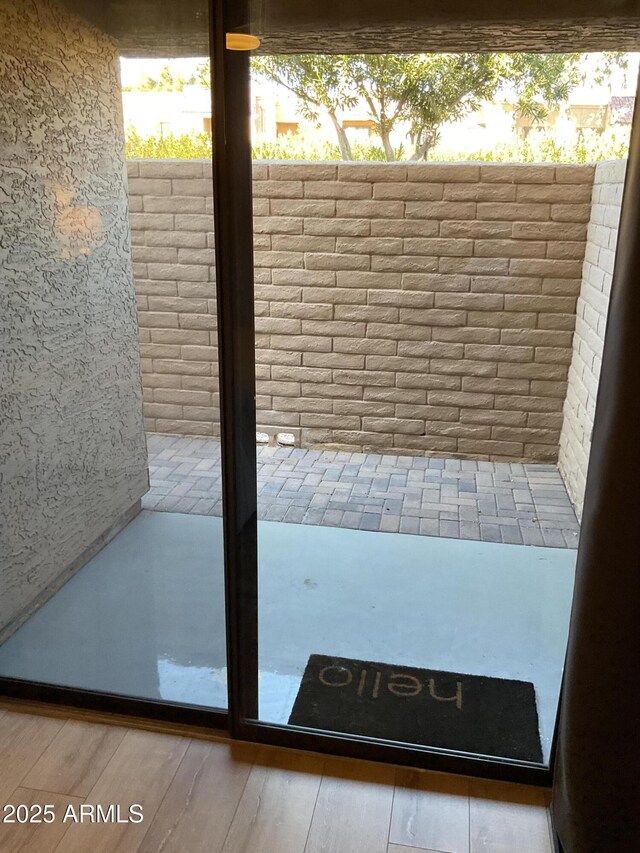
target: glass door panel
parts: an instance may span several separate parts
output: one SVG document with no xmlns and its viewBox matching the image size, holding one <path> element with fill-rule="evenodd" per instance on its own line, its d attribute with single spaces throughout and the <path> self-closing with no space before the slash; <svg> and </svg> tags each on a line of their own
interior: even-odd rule
<svg viewBox="0 0 640 853">
<path fill-rule="evenodd" d="M 568 630 L 580 517 L 597 381 L 597 361 L 592 360 L 586 390 L 583 355 L 587 337 L 598 351 L 602 344 L 615 238 L 626 162 L 577 165 L 573 145 L 596 136 L 577 126 L 562 152 L 534 166 L 526 153 L 558 131 L 555 115 L 540 132 L 524 125 L 517 101 L 498 122 L 501 95 L 523 67 L 536 69 L 533 55 L 512 57 L 510 71 L 478 105 L 460 101 L 434 130 L 423 114 L 439 72 L 458 83 L 465 73 L 487 73 L 502 60 L 487 54 L 322 54 L 309 31 L 279 28 L 264 10 L 252 23 L 265 52 L 252 63 L 251 122 L 253 148 L 258 516 L 258 715 L 245 713 L 246 733 L 288 726 L 299 744 L 304 730 L 542 768 L 550 762 Z M 399 106 L 399 88 L 411 71 L 421 80 L 422 122 Z M 579 74 L 600 66 L 603 57 L 589 54 L 577 60 Z M 587 307 L 595 287 L 602 296 L 596 318 Z M 565 118 L 578 114 L 568 101 L 560 109 Z M 380 119 L 398 113 L 391 133 Z M 575 59 L 566 55 L 563 68 L 570 72 Z M 502 162 L 506 147 L 515 163 Z"/>
<path fill-rule="evenodd" d="M 4 369 L 2 419 L 2 540 L 0 575 L 0 675 L 4 684 L 39 683 L 42 698 L 52 686 L 207 709 L 227 707 L 221 475 L 210 130 L 209 25 L 206 8 L 172 17 L 161 4 L 150 5 L 145 23 L 132 11 L 81 3 L 40 2 L 31 6 L 10 2 L 2 5 L 2 80 L 4 116 L 3 161 L 3 281 L 8 297 L 3 315 Z"/>
</svg>

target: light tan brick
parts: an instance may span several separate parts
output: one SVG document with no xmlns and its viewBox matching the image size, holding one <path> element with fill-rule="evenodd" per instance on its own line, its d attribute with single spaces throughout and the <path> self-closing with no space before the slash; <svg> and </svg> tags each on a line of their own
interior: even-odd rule
<svg viewBox="0 0 640 853">
<path fill-rule="evenodd" d="M 432 292 L 399 290 L 371 290 L 368 292 L 367 299 L 369 306 L 388 306 L 392 308 L 408 307 L 419 308 L 433 308 L 435 301 L 435 294 Z"/>
<path fill-rule="evenodd" d="M 360 219 L 365 217 L 374 218 L 384 218 L 389 219 L 398 218 L 402 218 L 404 214 L 404 203 L 400 201 L 387 201 L 386 200 L 338 200 L 336 203 L 336 216 L 343 218 L 356 218 Z"/>
<path fill-rule="evenodd" d="M 431 201 L 436 200 L 441 200 L 443 197 L 444 187 L 442 183 L 409 182 L 404 183 L 386 182 L 373 184 L 373 197 L 377 199 L 392 200 L 427 200 Z"/>
<path fill-rule="evenodd" d="M 497 362 L 509 362 L 528 363 L 532 361 L 534 356 L 534 347 L 477 344 L 469 343 L 464 345 L 464 352 L 466 357 Z"/>
<path fill-rule="evenodd" d="M 465 358 L 460 360 L 456 359 L 450 359 L 432 358 L 430 370 L 436 374 L 468 376 L 477 377 L 479 376 L 492 377 L 496 375 L 497 367 L 494 363 L 478 360 L 474 360 Z"/>
<path fill-rule="evenodd" d="M 439 235 L 440 223 L 435 220 L 378 219 L 374 219 L 370 221 L 370 231 L 372 236 L 382 236 L 386 237 L 390 236 L 403 237 L 431 237 Z"/>
<path fill-rule="evenodd" d="M 301 321 L 298 319 L 293 319 L 273 317 L 255 317 L 255 327 L 257 332 L 289 335 L 294 334 L 300 334 L 301 330 Z"/>
<path fill-rule="evenodd" d="M 333 350 L 338 353 L 366 354 L 371 353 L 394 355 L 397 351 L 398 343 L 394 340 L 390 340 L 370 338 L 365 339 L 355 338 L 334 338 L 333 343 Z"/>
<path fill-rule="evenodd" d="M 272 216 L 254 217 L 254 232 L 260 233 L 279 234 L 302 234 L 304 220 L 300 217 Z M 324 220 L 319 221 L 324 222 Z"/>
<path fill-rule="evenodd" d="M 336 251 L 336 239 L 331 236 L 316 236 L 304 234 L 305 235 L 275 235 L 271 238 L 273 250 L 279 251 L 306 252 L 317 252 L 332 253 Z"/>
<path fill-rule="evenodd" d="M 333 217 L 336 213 L 336 202 L 333 200 L 304 200 L 282 199 L 271 199 L 269 202 L 269 208 L 271 216 L 304 217 Z"/>
<path fill-rule="evenodd" d="M 447 183 L 455 183 L 459 182 L 468 183 L 476 183 L 480 178 L 480 170 L 479 166 L 470 164 L 425 164 L 409 163 L 407 171 L 407 180 L 412 181 L 431 181 Z"/>
<path fill-rule="evenodd" d="M 275 181 L 271 180 L 257 181 L 254 180 L 252 188 L 254 198 L 287 199 L 303 198 L 304 193 L 302 181 L 290 181 L 281 180 Z"/>
<path fill-rule="evenodd" d="M 424 434 L 424 421 L 420 420 L 376 417 L 363 417 L 362 422 L 362 428 L 366 431 L 387 433 L 392 435 L 403 434 L 414 434 L 419 435 Z"/>
<path fill-rule="evenodd" d="M 520 203 L 506 204 L 487 202 L 479 202 L 477 205 L 477 216 L 479 220 L 520 221 L 548 221 L 550 214 L 550 205 L 543 203 Z"/>
<path fill-rule="evenodd" d="M 525 294 L 537 294 L 542 292 L 542 281 L 541 277 L 508 275 L 509 276 L 472 276 L 470 286 L 472 292 L 491 294 L 501 293 L 508 294 L 518 293 Z"/>
<path fill-rule="evenodd" d="M 304 257 L 302 253 L 296 252 L 268 251 L 259 250 L 254 252 L 254 263 L 256 267 L 285 267 L 290 269 L 303 268 Z"/>
<path fill-rule="evenodd" d="M 455 220 L 443 221 L 440 224 L 440 236 L 448 238 L 499 239 L 511 237 L 512 225 L 510 222 L 466 220 L 459 221 Z"/>
<path fill-rule="evenodd" d="M 201 197 L 178 196 L 172 195 L 161 196 L 145 195 L 142 200 L 144 211 L 151 213 L 173 213 L 177 214 L 192 213 L 198 214 L 205 213 L 205 200 Z"/>
<path fill-rule="evenodd" d="M 547 243 L 542 241 L 503 240 L 482 239 L 475 241 L 474 248 L 474 254 L 479 257 L 506 258 L 544 258 L 547 251 Z"/>
<path fill-rule="evenodd" d="M 400 238 L 386 237 L 338 237 L 336 243 L 336 250 L 339 252 L 361 254 L 387 254 L 395 255 L 403 253 L 403 240 Z"/>
<path fill-rule="evenodd" d="M 444 188 L 444 199 L 455 201 L 492 201 L 511 202 L 516 200 L 516 187 L 508 184 L 472 183 L 467 184 L 447 184 Z"/>
<path fill-rule="evenodd" d="M 140 161 L 139 168 L 139 173 L 141 177 L 148 178 L 164 178 L 169 179 L 177 177 L 184 178 L 199 178 L 203 176 L 203 161 L 189 161 L 170 159 L 168 160 L 148 160 Z"/>
<path fill-rule="evenodd" d="M 162 231 L 147 230 L 145 234 L 146 238 L 146 245 L 152 247 L 200 248 L 206 247 L 206 233 L 194 231 L 179 231 L 174 229 L 167 231 Z"/>
<path fill-rule="evenodd" d="M 555 166 L 551 165 L 508 164 L 493 164 L 480 166 L 480 180 L 488 182 L 502 182 L 518 184 L 527 183 L 534 183 L 547 184 L 554 181 Z"/>
<path fill-rule="evenodd" d="M 386 181 L 405 181 L 407 177 L 407 166 L 399 164 L 390 165 L 385 163 L 375 164 L 364 162 L 363 163 L 341 164 L 338 167 L 338 179 L 341 181 L 367 181 L 371 182 Z"/>
<path fill-rule="evenodd" d="M 333 181 L 337 180 L 338 168 L 337 164 L 301 164 L 293 162 L 292 163 L 280 164 L 270 163 L 268 167 L 268 175 L 270 180 L 275 182 L 284 181 Z"/>
<path fill-rule="evenodd" d="M 474 246 L 473 241 L 468 239 L 424 238 L 405 238 L 403 242 L 403 248 L 406 253 L 412 255 L 429 255 L 435 257 L 467 257 L 472 255 Z"/>
<path fill-rule="evenodd" d="M 175 196 L 197 196 L 206 197 L 212 195 L 212 181 L 208 178 L 172 178 L 172 191 Z"/>
<path fill-rule="evenodd" d="M 492 408 L 494 404 L 494 398 L 492 394 L 478 393 L 471 393 L 459 391 L 444 391 L 434 390 L 427 393 L 427 401 L 429 405 L 444 406 L 479 408 Z"/>
<path fill-rule="evenodd" d="M 588 222 L 590 216 L 591 208 L 589 204 L 551 204 L 550 218 L 555 221 L 575 223 Z"/>
<path fill-rule="evenodd" d="M 335 320 L 366 321 L 393 323 L 398 321 L 399 313 L 398 308 L 390 307 L 383 307 L 379 305 L 336 305 L 334 309 Z"/>
<path fill-rule="evenodd" d="M 304 266 L 308 269 L 337 270 L 368 270 L 370 267 L 370 259 L 368 255 L 325 253 L 316 253 L 308 252 L 304 254 Z"/>
<path fill-rule="evenodd" d="M 133 177 L 129 178 L 128 185 L 130 195 L 159 196 L 167 196 L 171 195 L 172 189 L 172 180 L 156 178 Z"/>
<path fill-rule="evenodd" d="M 476 213 L 476 206 L 475 202 L 428 201 L 423 202 L 406 202 L 406 217 L 410 219 L 414 218 L 419 219 L 452 220 L 475 219 Z"/>
<path fill-rule="evenodd" d="M 371 224 L 369 219 L 342 219 L 337 217 L 316 219 L 307 217 L 303 220 L 292 220 L 295 221 L 304 221 L 304 233 L 319 236 L 369 236 Z M 279 218 L 274 217 L 275 221 Z"/>
<path fill-rule="evenodd" d="M 405 272 L 433 272 L 438 269 L 438 259 L 434 257 L 405 255 L 375 255 L 371 256 L 371 268 L 374 271 Z"/>
<path fill-rule="evenodd" d="M 561 202 L 565 204 L 580 203 L 589 203 L 591 196 L 591 187 L 586 184 L 558 185 L 550 184 L 543 185 L 541 184 L 535 185 L 519 184 L 517 188 L 516 198 L 518 202 Z"/>
<path fill-rule="evenodd" d="M 470 287 L 470 276 L 451 274 L 424 274 L 404 273 L 402 276 L 402 288 L 403 290 L 436 292 L 434 291 L 451 292 L 461 292 L 468 291 Z"/>
<path fill-rule="evenodd" d="M 509 261 L 505 258 L 491 258 L 469 257 L 460 258 L 444 257 L 439 257 L 438 269 L 442 272 L 446 274 L 452 273 L 474 275 L 507 275 L 509 268 Z"/>
<path fill-rule="evenodd" d="M 563 225 L 561 234 L 559 234 L 558 225 L 554 222 L 514 222 L 512 228 L 512 237 L 515 239 L 530 240 L 547 240 L 554 241 L 558 239 L 584 241 L 586 234 L 586 225 L 581 223 L 567 223 Z"/>
<path fill-rule="evenodd" d="M 373 401 L 355 400 L 351 401 L 345 400 L 335 400 L 333 403 L 333 410 L 334 414 L 356 415 L 361 417 L 366 416 L 389 418 L 395 418 L 395 407 L 393 403 L 382 403 Z"/>
<path fill-rule="evenodd" d="M 498 394 L 519 394 L 524 395 L 529 393 L 530 387 L 529 380 L 523 379 L 507 379 L 502 377 L 488 376 L 462 376 L 462 390 L 466 392 Z"/>
<path fill-rule="evenodd" d="M 509 263 L 509 271 L 515 275 L 530 276 L 547 276 L 557 278 L 575 278 L 581 274 L 582 265 L 581 261 L 531 258 L 512 258 Z"/>
<path fill-rule="evenodd" d="M 354 199 L 370 199 L 372 196 L 372 187 L 370 183 L 364 182 L 309 181 L 303 183 L 305 198 Z"/>
<path fill-rule="evenodd" d="M 530 379 L 540 379 L 563 380 L 566 378 L 567 370 L 566 366 L 561 364 L 546 364 L 538 362 L 531 362 L 529 363 L 502 363 L 498 364 L 498 375 L 502 377 L 526 377 Z"/>
<path fill-rule="evenodd" d="M 435 294 L 435 307 L 449 309 L 480 310 L 502 310 L 504 306 L 504 298 L 501 294 L 481 293 L 455 293 L 440 292 Z"/>
<path fill-rule="evenodd" d="M 320 352 L 318 351 L 331 352 L 331 340 L 329 337 L 302 335 L 271 335 L 270 340 L 272 349 L 301 349 L 305 351 Z"/>
</svg>

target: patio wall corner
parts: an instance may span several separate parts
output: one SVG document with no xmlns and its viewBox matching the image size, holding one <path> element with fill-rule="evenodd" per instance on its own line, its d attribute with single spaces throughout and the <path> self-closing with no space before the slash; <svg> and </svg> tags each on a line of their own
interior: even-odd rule
<svg viewBox="0 0 640 853">
<path fill-rule="evenodd" d="M 590 216 L 580 292 L 576 309 L 576 322 L 560 440 L 558 465 L 577 513 L 581 515 L 586 482 L 588 464 L 610 296 L 627 160 L 599 162 L 595 171 Z"/>
</svg>

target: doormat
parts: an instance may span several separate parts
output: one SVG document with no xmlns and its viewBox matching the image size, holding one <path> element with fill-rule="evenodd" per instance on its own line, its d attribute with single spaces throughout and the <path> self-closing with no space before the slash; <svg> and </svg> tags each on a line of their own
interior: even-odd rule
<svg viewBox="0 0 640 853">
<path fill-rule="evenodd" d="M 288 723 L 293 725 L 484 755 L 541 763 L 542 759 L 534 685 L 530 682 L 432 670 L 311 654 Z"/>
</svg>

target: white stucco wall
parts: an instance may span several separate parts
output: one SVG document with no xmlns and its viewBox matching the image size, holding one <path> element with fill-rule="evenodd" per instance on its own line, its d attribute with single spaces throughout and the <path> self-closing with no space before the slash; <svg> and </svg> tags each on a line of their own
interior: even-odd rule
<svg viewBox="0 0 640 853">
<path fill-rule="evenodd" d="M 145 438 L 143 432 L 137 328 L 129 234 L 118 61 L 115 43 L 48 0 L 0 0 L 0 403 L 0 638 L 49 595 L 148 488 Z"/>
</svg>

